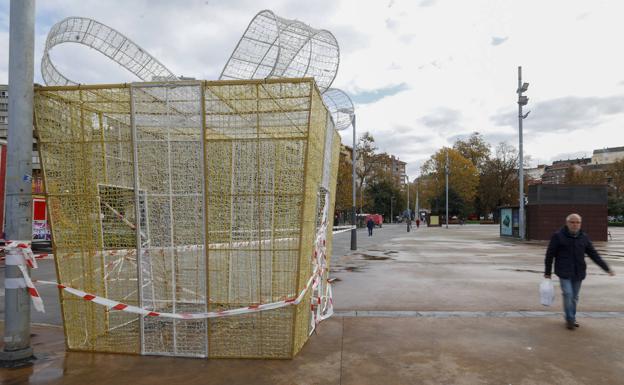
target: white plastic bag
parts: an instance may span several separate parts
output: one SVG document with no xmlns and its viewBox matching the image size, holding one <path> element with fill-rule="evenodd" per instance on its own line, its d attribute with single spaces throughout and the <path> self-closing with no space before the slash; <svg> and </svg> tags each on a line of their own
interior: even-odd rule
<svg viewBox="0 0 624 385">
<path fill-rule="evenodd" d="M 540 284 L 539 288 L 540 296 L 540 301 L 542 305 L 547 306 L 551 306 L 554 302 L 555 298 L 554 287 L 551 279 L 544 279 Z"/>
</svg>

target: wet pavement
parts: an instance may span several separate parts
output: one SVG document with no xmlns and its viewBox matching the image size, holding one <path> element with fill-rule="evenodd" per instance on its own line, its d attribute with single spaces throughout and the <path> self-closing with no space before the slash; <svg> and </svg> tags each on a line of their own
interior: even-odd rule
<svg viewBox="0 0 624 385">
<path fill-rule="evenodd" d="M 403 225 L 387 225 L 377 230 L 371 238 L 359 233 L 360 249 L 353 253 L 344 248 L 334 255 L 331 268 L 333 277 L 337 278 L 334 288 L 337 310 L 380 310 L 457 311 L 544 311 L 538 300 L 537 286 L 542 278 L 546 242 L 531 242 L 525 243 L 498 237 L 498 225 L 480 225 L 451 226 L 448 230 L 444 228 L 423 228 L 407 233 Z M 588 259 L 588 277 L 582 284 L 580 308 L 585 311 L 624 311 L 624 302 L 621 294 L 624 287 L 624 269 L 617 277 L 610 277 Z M 612 228 L 613 242 L 596 242 L 596 247 L 615 270 L 624 265 L 624 228 Z M 348 237 L 340 234 L 345 240 L 342 244 L 347 244 Z"/>
<path fill-rule="evenodd" d="M 360 230 L 357 252 L 349 251 L 349 232 L 335 238 L 331 274 L 335 279 L 334 292 L 337 314 L 323 323 L 294 360 L 209 360 L 65 352 L 61 326 L 33 325 L 33 346 L 38 358 L 30 368 L 0 369 L 0 384 L 140 384 L 169 383 L 200 384 L 355 384 L 623 384 L 624 379 L 624 229 L 611 229 L 614 240 L 596 245 L 619 276 L 609 278 L 590 262 L 588 279 L 583 284 L 579 309 L 580 328 L 573 331 L 565 330 L 561 317 L 559 296 L 551 309 L 540 305 L 536 289 L 541 279 L 545 242 L 522 243 L 499 238 L 496 226 L 452 226 L 448 228 L 423 228 L 407 233 L 403 225 L 386 225 L 369 237 Z M 53 292 L 44 294 L 45 306 L 54 306 Z M 48 323 L 59 323 L 51 313 Z M 50 274 L 42 264 L 41 275 Z"/>
</svg>

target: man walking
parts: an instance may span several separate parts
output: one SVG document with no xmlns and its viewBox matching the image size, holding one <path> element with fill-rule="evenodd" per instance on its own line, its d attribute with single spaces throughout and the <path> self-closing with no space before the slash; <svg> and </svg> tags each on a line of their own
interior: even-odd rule
<svg viewBox="0 0 624 385">
<path fill-rule="evenodd" d="M 550 280 L 553 260 L 555 264 L 555 273 L 559 278 L 563 296 L 563 302 L 566 325 L 568 329 L 572 330 L 580 325 L 576 322 L 576 312 L 582 280 L 586 277 L 585 253 L 599 266 L 611 276 L 615 274 L 597 252 L 588 236 L 581 229 L 581 217 L 577 214 L 570 214 L 566 219 L 566 225 L 556 232 L 552 236 L 546 252 L 544 277 Z"/>
<path fill-rule="evenodd" d="M 373 229 L 375 225 L 374 220 L 371 218 L 373 217 L 369 217 L 367 221 L 368 235 L 368 236 L 372 236 L 373 234 Z"/>
</svg>

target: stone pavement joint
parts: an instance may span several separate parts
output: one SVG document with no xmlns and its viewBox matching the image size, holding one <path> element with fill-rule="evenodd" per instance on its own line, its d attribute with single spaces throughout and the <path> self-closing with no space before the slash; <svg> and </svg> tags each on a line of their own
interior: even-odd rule
<svg viewBox="0 0 624 385">
<path fill-rule="evenodd" d="M 338 317 L 359 317 L 370 318 L 379 317 L 402 318 L 418 317 L 437 318 L 527 318 L 562 317 L 564 312 L 538 311 L 477 311 L 475 312 L 467 311 L 380 311 L 359 310 L 355 311 L 336 311 L 334 314 Z M 606 311 L 604 312 L 596 311 L 590 312 L 577 312 L 578 318 L 624 318 L 624 312 L 614 312 Z"/>
</svg>

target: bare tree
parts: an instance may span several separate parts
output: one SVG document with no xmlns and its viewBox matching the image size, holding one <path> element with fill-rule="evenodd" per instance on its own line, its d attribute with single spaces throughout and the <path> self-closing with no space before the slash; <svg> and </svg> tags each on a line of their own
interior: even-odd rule
<svg viewBox="0 0 624 385">
<path fill-rule="evenodd" d="M 496 207 L 504 205 L 514 205 L 518 200 L 518 153 L 516 148 L 504 142 L 500 142 L 495 150 L 495 156 L 485 161 L 481 175 L 478 195 L 480 199 L 480 208 L 482 212 L 487 213 L 493 212 Z"/>
</svg>

